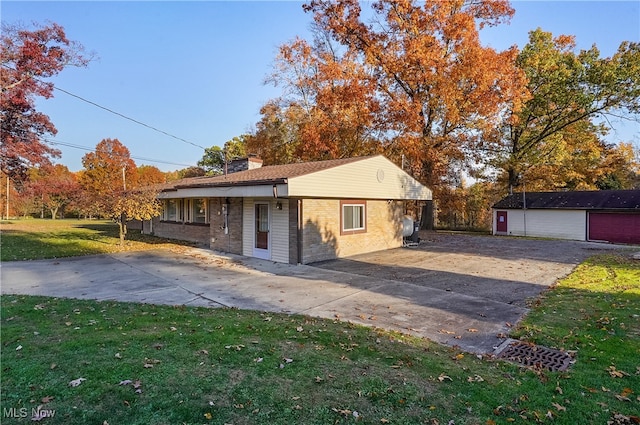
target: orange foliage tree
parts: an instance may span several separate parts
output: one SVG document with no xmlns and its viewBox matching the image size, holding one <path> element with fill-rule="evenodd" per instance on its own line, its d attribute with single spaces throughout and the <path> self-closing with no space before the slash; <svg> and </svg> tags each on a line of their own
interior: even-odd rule
<svg viewBox="0 0 640 425">
<path fill-rule="evenodd" d="M 303 7 L 314 16 L 316 36 L 312 44 L 299 39 L 281 47 L 273 82 L 283 85 L 286 90 L 284 96 L 265 105 L 254 136 L 249 143 L 249 151 L 274 152 L 272 160 L 281 162 L 303 159 L 321 159 L 381 152 L 397 161 L 404 154 L 414 175 L 437 190 L 446 178 L 450 163 L 475 160 L 480 147 L 500 141 L 497 129 L 507 110 L 517 109 L 526 93 L 524 75 L 515 65 L 516 49 L 499 52 L 480 44 L 477 27 L 497 24 L 509 19 L 513 13 L 507 0 L 483 1 L 450 1 L 428 0 L 424 2 L 381 0 L 372 3 L 368 23 L 358 0 L 314 0 Z"/>
<path fill-rule="evenodd" d="M 103 139 L 96 147 L 95 151 L 85 155 L 82 160 L 84 169 L 80 174 L 80 182 L 93 209 L 110 217 L 119 224 L 121 245 L 123 245 L 127 231 L 127 222 L 131 220 L 147 220 L 160 214 L 161 207 L 157 199 L 157 194 L 153 187 L 139 185 L 138 179 L 139 175 L 136 164 L 130 157 L 129 150 L 117 139 Z M 150 173 L 142 173 L 141 175 L 146 178 Z"/>
</svg>

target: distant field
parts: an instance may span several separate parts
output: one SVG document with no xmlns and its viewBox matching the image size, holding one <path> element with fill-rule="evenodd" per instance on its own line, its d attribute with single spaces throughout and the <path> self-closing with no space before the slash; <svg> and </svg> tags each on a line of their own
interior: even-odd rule
<svg viewBox="0 0 640 425">
<path fill-rule="evenodd" d="M 173 245 L 180 242 L 141 234 L 140 230 L 129 230 L 124 248 L 119 243 L 118 225 L 112 221 L 104 220 L 87 220 L 67 219 L 61 220 L 39 219 L 22 219 L 18 220 L 1 221 L 0 230 L 2 245 L 0 252 L 0 261 L 31 260 L 36 259 L 57 258 L 75 256 L 150 249 L 169 244 Z"/>
</svg>

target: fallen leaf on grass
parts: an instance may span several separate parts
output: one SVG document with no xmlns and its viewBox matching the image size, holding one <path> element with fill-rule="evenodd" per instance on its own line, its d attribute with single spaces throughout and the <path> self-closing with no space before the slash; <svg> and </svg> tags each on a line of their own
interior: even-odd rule
<svg viewBox="0 0 640 425">
<path fill-rule="evenodd" d="M 352 411 L 347 409 L 342 409 L 332 408 L 332 412 L 333 411 L 343 416 L 348 416 L 352 414 Z"/>
<path fill-rule="evenodd" d="M 16 351 L 20 351 L 23 347 L 22 345 L 18 345 L 16 348 Z"/>
<path fill-rule="evenodd" d="M 443 372 L 443 374 L 440 374 L 438 378 L 439 381 L 442 382 L 446 380 L 453 381 L 447 374 L 446 376 Z"/>
<path fill-rule="evenodd" d="M 41 402 L 44 404 L 48 403 L 54 399 L 54 397 L 52 396 L 46 396 L 41 399 Z"/>
<path fill-rule="evenodd" d="M 157 364 L 161 362 L 160 360 L 154 359 L 145 358 L 143 367 L 146 368 L 153 368 L 155 364 Z"/>
<path fill-rule="evenodd" d="M 484 382 L 484 380 L 480 375 L 476 375 L 473 377 L 468 377 L 467 381 L 470 382 Z"/>
<path fill-rule="evenodd" d="M 612 377 L 617 378 L 621 378 L 625 376 L 629 376 L 629 374 L 623 371 L 617 370 L 613 365 L 606 369 L 610 375 Z"/>
<path fill-rule="evenodd" d="M 559 413 L 561 411 L 566 411 L 566 409 L 565 407 L 560 405 L 560 404 L 554 402 L 554 403 L 551 404 L 556 408 L 557 411 L 558 409 Z"/>
<path fill-rule="evenodd" d="M 73 387 L 77 387 L 77 386 L 81 385 L 82 382 L 87 380 L 84 378 L 79 378 L 74 380 L 73 380 L 69 382 L 69 386 Z"/>
<path fill-rule="evenodd" d="M 117 359 L 122 359 L 122 356 L 119 352 L 115 354 L 114 357 Z"/>
</svg>

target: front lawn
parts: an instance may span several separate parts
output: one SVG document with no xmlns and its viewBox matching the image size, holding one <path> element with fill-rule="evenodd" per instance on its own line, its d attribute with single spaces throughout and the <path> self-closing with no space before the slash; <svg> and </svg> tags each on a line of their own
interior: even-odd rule
<svg viewBox="0 0 640 425">
<path fill-rule="evenodd" d="M 638 424 L 640 407 L 640 262 L 618 255 L 592 258 L 539 300 L 513 334 L 527 340 L 576 352 L 576 362 L 568 371 L 556 373 L 524 369 L 512 364 L 464 353 L 431 342 L 336 321 L 232 309 L 188 308 L 8 295 L 1 296 L 2 353 L 1 399 L 3 424 L 30 424 L 33 416 L 48 424 L 415 424 L 487 424 L 529 423 L 578 424 Z"/>
<path fill-rule="evenodd" d="M 140 230 L 129 230 L 124 247 L 120 246 L 118 225 L 112 221 L 104 220 L 87 220 L 67 219 L 61 220 L 39 219 L 20 219 L 18 220 L 2 221 L 0 225 L 2 245 L 0 252 L 0 261 L 28 260 L 66 257 L 148 249 L 174 245 L 180 242 L 141 234 Z"/>
</svg>

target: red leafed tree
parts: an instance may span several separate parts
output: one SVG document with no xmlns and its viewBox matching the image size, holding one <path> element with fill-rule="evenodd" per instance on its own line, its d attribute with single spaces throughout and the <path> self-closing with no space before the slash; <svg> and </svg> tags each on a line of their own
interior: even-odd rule
<svg viewBox="0 0 640 425">
<path fill-rule="evenodd" d="M 53 166 L 39 169 L 33 168 L 28 171 L 29 179 L 23 186 L 23 194 L 26 196 L 32 196 L 36 204 L 41 204 L 42 208 L 49 209 L 52 219 L 57 219 L 59 211 L 63 213 L 66 207 L 73 205 L 80 195 L 80 187 L 74 173 L 70 172 L 66 166 L 59 164 Z"/>
<path fill-rule="evenodd" d="M 2 171 L 8 174 L 15 182 L 26 179 L 26 172 L 29 168 L 50 165 L 50 158 L 59 156 L 59 151 L 46 144 L 42 139 L 45 135 L 56 135 L 56 129 L 48 116 L 36 110 L 34 101 L 38 97 L 51 98 L 54 89 L 53 84 L 44 80 L 57 74 L 69 66 L 86 66 L 90 59 L 86 57 L 82 46 L 67 39 L 63 28 L 59 25 L 53 24 L 30 30 L 3 24 L 0 40 L 0 84 L 1 88 L 0 105 L 1 140 L 0 153 Z"/>
</svg>

